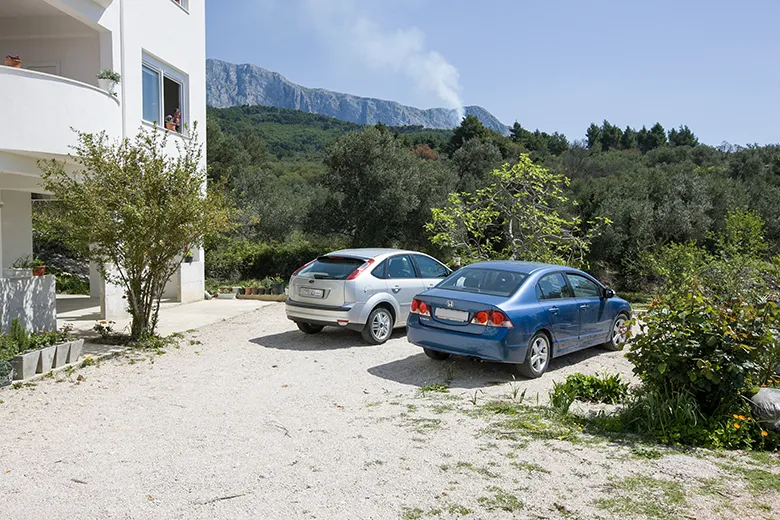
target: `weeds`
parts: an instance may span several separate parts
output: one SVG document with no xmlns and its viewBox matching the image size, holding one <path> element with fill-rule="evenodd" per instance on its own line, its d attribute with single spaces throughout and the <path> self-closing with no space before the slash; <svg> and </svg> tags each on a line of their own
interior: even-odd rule
<svg viewBox="0 0 780 520">
<path fill-rule="evenodd" d="M 448 393 L 449 389 L 447 385 L 443 384 L 430 384 L 420 388 L 421 395 L 424 396 L 428 393 Z"/>
<path fill-rule="evenodd" d="M 611 512 L 625 518 L 643 515 L 649 518 L 662 519 L 679 516 L 679 510 L 687 505 L 686 495 L 683 486 L 676 482 L 654 478 L 642 475 L 628 476 L 622 480 L 612 477 L 607 485 L 607 491 L 611 497 L 598 499 L 594 503 L 597 507 Z"/>
<path fill-rule="evenodd" d="M 607 374 L 593 376 L 576 373 L 567 377 L 564 382 L 554 382 L 550 397 L 552 405 L 561 413 L 567 413 L 571 405 L 575 399 L 588 402 L 615 404 L 622 402 L 628 395 L 629 384 L 622 381 L 619 374 Z"/>
<path fill-rule="evenodd" d="M 509 512 L 513 512 L 521 510 L 524 508 L 523 502 L 515 496 L 495 486 L 490 486 L 486 490 L 495 494 L 491 497 L 480 497 L 478 501 L 486 510 L 491 511 L 500 510 Z"/>
</svg>

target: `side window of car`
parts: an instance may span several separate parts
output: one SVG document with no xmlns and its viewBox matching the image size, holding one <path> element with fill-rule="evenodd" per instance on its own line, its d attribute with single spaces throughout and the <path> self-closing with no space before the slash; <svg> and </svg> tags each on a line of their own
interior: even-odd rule
<svg viewBox="0 0 780 520">
<path fill-rule="evenodd" d="M 379 279 L 387 279 L 386 272 L 387 264 L 387 260 L 382 262 L 371 271 L 371 274 L 375 277 Z"/>
<path fill-rule="evenodd" d="M 392 257 L 387 260 L 387 278 L 392 279 L 401 279 L 416 278 L 416 274 L 411 260 L 408 255 L 400 255 Z"/>
<path fill-rule="evenodd" d="M 435 260 L 426 256 L 420 255 L 413 255 L 412 257 L 422 278 L 446 278 L 450 273 L 449 269 Z"/>
<path fill-rule="evenodd" d="M 567 274 L 567 277 L 573 289 L 575 297 L 580 298 L 600 298 L 600 291 L 597 285 L 590 280 L 582 276 L 574 274 Z"/>
<path fill-rule="evenodd" d="M 542 277 L 538 283 L 536 291 L 538 299 L 543 300 L 570 298 L 571 295 L 566 281 L 561 273 L 553 273 Z"/>
</svg>

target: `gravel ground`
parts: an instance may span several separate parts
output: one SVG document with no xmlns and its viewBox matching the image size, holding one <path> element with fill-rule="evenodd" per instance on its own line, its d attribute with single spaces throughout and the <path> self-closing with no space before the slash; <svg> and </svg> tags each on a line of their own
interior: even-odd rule
<svg viewBox="0 0 780 520">
<path fill-rule="evenodd" d="M 180 347 L 164 354 L 134 353 L 38 382 L 35 386 L 0 391 L 0 491 L 5 518 L 203 518 L 322 519 L 523 518 L 780 518 L 780 461 L 776 456 L 673 450 L 594 437 L 560 429 L 540 411 L 553 382 L 575 372 L 617 371 L 630 379 L 630 365 L 622 354 L 593 349 L 553 361 L 550 372 L 538 380 L 514 380 L 508 367 L 459 359 L 431 362 L 399 332 L 384 346 L 365 346 L 357 333 L 332 330 L 306 337 L 284 318 L 284 305 L 276 304 L 187 334 Z M 487 412 L 485 405 L 496 400 L 518 402 L 523 392 L 529 409 L 515 418 Z M 439 391 L 420 389 L 432 384 L 445 384 Z M 520 428 L 506 425 L 507 418 L 519 421 Z"/>
</svg>

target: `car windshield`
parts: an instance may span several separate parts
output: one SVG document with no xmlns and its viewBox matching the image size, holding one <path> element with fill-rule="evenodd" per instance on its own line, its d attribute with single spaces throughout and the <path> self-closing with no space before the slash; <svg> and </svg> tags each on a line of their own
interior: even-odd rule
<svg viewBox="0 0 780 520">
<path fill-rule="evenodd" d="M 299 272 L 298 275 L 307 275 L 310 277 L 321 279 L 327 279 L 344 280 L 356 269 L 366 262 L 362 259 L 339 257 L 332 257 L 324 256 L 319 258 Z"/>
<path fill-rule="evenodd" d="M 524 273 L 484 268 L 464 268 L 453 274 L 437 286 L 439 288 L 459 291 L 508 297 L 515 293 L 528 275 Z"/>
</svg>

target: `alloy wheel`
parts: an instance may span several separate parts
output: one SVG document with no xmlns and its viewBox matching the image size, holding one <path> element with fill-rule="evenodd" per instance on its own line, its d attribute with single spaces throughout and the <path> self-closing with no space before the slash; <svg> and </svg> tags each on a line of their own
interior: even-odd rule
<svg viewBox="0 0 780 520">
<path fill-rule="evenodd" d="M 615 346 L 619 346 L 625 343 L 627 339 L 626 334 L 627 329 L 626 325 L 626 321 L 625 317 L 621 316 L 617 318 L 613 327 L 612 336 L 612 341 Z"/>
<path fill-rule="evenodd" d="M 375 314 L 371 324 L 371 331 L 374 337 L 379 341 L 383 341 L 391 334 L 391 317 L 387 311 L 382 310 Z"/>
<path fill-rule="evenodd" d="M 531 347 L 531 366 L 535 372 L 539 373 L 543 372 L 546 366 L 548 358 L 549 344 L 547 339 L 543 336 L 539 336 L 534 341 Z"/>
</svg>

